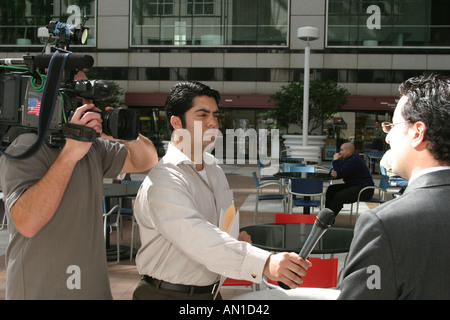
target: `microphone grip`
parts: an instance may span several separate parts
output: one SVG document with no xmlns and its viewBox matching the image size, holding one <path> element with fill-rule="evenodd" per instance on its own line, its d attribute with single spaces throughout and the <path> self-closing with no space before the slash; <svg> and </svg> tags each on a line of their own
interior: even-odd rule
<svg viewBox="0 0 450 320">
<path fill-rule="evenodd" d="M 286 290 L 290 290 L 290 287 L 282 282 L 280 281 L 278 281 L 278 285 L 282 288 Z M 309 253 L 305 256 L 306 255 L 302 254 L 304 250 L 305 245 L 301 250 L 299 254 L 300 257 L 306 260 L 309 255 Z M 297 276 L 301 278 L 301 276 L 299 276 L 299 275 L 295 273 Z M 309 239 L 308 237 L 308 239 L 307 242 Z"/>
<path fill-rule="evenodd" d="M 282 282 L 278 281 L 278 285 L 282 288 L 286 290 L 290 290 L 290 287 Z M 298 255 L 305 260 L 306 260 L 309 255 L 309 253 L 305 257 L 304 253 L 302 256 L 302 251 L 305 251 L 303 250 L 304 246 Z M 301 276 L 299 276 L 299 275 L 295 273 L 297 276 L 301 278 Z"/>
<path fill-rule="evenodd" d="M 280 287 L 286 290 L 288 290 L 291 288 L 285 284 L 284 283 L 279 281 L 278 284 Z"/>
</svg>

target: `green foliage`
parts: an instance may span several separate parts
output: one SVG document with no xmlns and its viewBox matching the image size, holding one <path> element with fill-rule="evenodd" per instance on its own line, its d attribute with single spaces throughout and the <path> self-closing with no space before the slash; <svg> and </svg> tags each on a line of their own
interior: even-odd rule
<svg viewBox="0 0 450 320">
<path fill-rule="evenodd" d="M 324 120 L 332 116 L 347 102 L 347 98 L 350 94 L 348 90 L 339 86 L 335 81 L 327 80 L 328 81 L 310 80 L 309 105 L 309 127 L 308 132 L 311 133 L 316 129 L 321 127 Z M 271 116 L 277 119 L 278 124 L 282 127 L 288 128 L 289 123 L 294 123 L 302 127 L 303 119 L 303 98 L 304 88 L 303 83 L 295 82 L 290 82 L 288 85 L 282 86 L 280 90 L 271 96 L 271 100 L 275 101 L 278 108 L 271 110 Z"/>
</svg>

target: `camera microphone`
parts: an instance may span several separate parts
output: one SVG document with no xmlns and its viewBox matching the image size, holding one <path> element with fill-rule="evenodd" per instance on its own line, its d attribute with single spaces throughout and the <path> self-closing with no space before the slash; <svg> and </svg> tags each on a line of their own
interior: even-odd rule
<svg viewBox="0 0 450 320">
<path fill-rule="evenodd" d="M 78 69 L 89 68 L 93 66 L 94 62 L 94 58 L 89 55 L 75 54 L 71 53 L 67 58 L 65 68 Z M 41 69 L 48 67 L 53 54 L 39 54 L 35 56 L 34 61 L 35 66 Z"/>
<path fill-rule="evenodd" d="M 333 211 L 327 208 L 323 208 L 318 214 L 310 233 L 307 239 L 299 253 L 299 256 L 305 260 L 307 259 L 315 246 L 324 233 L 333 225 L 335 219 L 335 215 Z M 290 289 L 285 283 L 279 282 L 278 284 L 284 289 Z"/>
</svg>

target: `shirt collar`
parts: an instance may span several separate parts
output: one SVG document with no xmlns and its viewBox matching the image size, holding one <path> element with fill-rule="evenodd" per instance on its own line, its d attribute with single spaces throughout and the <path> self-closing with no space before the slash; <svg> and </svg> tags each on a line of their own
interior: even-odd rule
<svg viewBox="0 0 450 320">
<path fill-rule="evenodd" d="M 195 167 L 195 163 L 185 154 L 174 145 L 170 143 L 169 142 L 167 151 L 164 157 L 163 158 L 164 163 L 169 163 L 174 165 L 177 166 L 181 163 L 184 163 L 189 164 Z M 217 164 L 217 159 L 211 154 L 207 152 L 203 152 L 203 163 L 207 165 Z"/>
</svg>

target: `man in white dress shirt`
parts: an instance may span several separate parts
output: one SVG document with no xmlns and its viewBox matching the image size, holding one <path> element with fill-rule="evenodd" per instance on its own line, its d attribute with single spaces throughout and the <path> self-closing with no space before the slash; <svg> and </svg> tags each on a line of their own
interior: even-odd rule
<svg viewBox="0 0 450 320">
<path fill-rule="evenodd" d="M 248 242 L 248 234 L 240 235 L 238 240 L 219 228 L 221 214 L 233 205 L 233 196 L 225 175 L 213 156 L 205 151 L 214 139 L 218 128 L 218 104 L 220 100 L 219 93 L 207 86 L 197 82 L 186 82 L 175 85 L 166 102 L 166 113 L 170 130 L 174 132 L 171 143 L 166 154 L 150 172 L 144 181 L 135 201 L 135 215 L 139 225 L 142 245 L 137 255 L 136 263 L 142 278 L 133 295 L 133 299 L 198 299 L 203 300 L 215 298 L 218 289 L 220 276 L 246 280 L 260 283 L 264 275 L 273 280 L 282 282 L 293 288 L 297 287 L 310 264 L 295 253 L 287 253 L 273 254 L 255 247 Z M 201 148 L 197 144 L 198 130 L 201 130 Z"/>
</svg>

